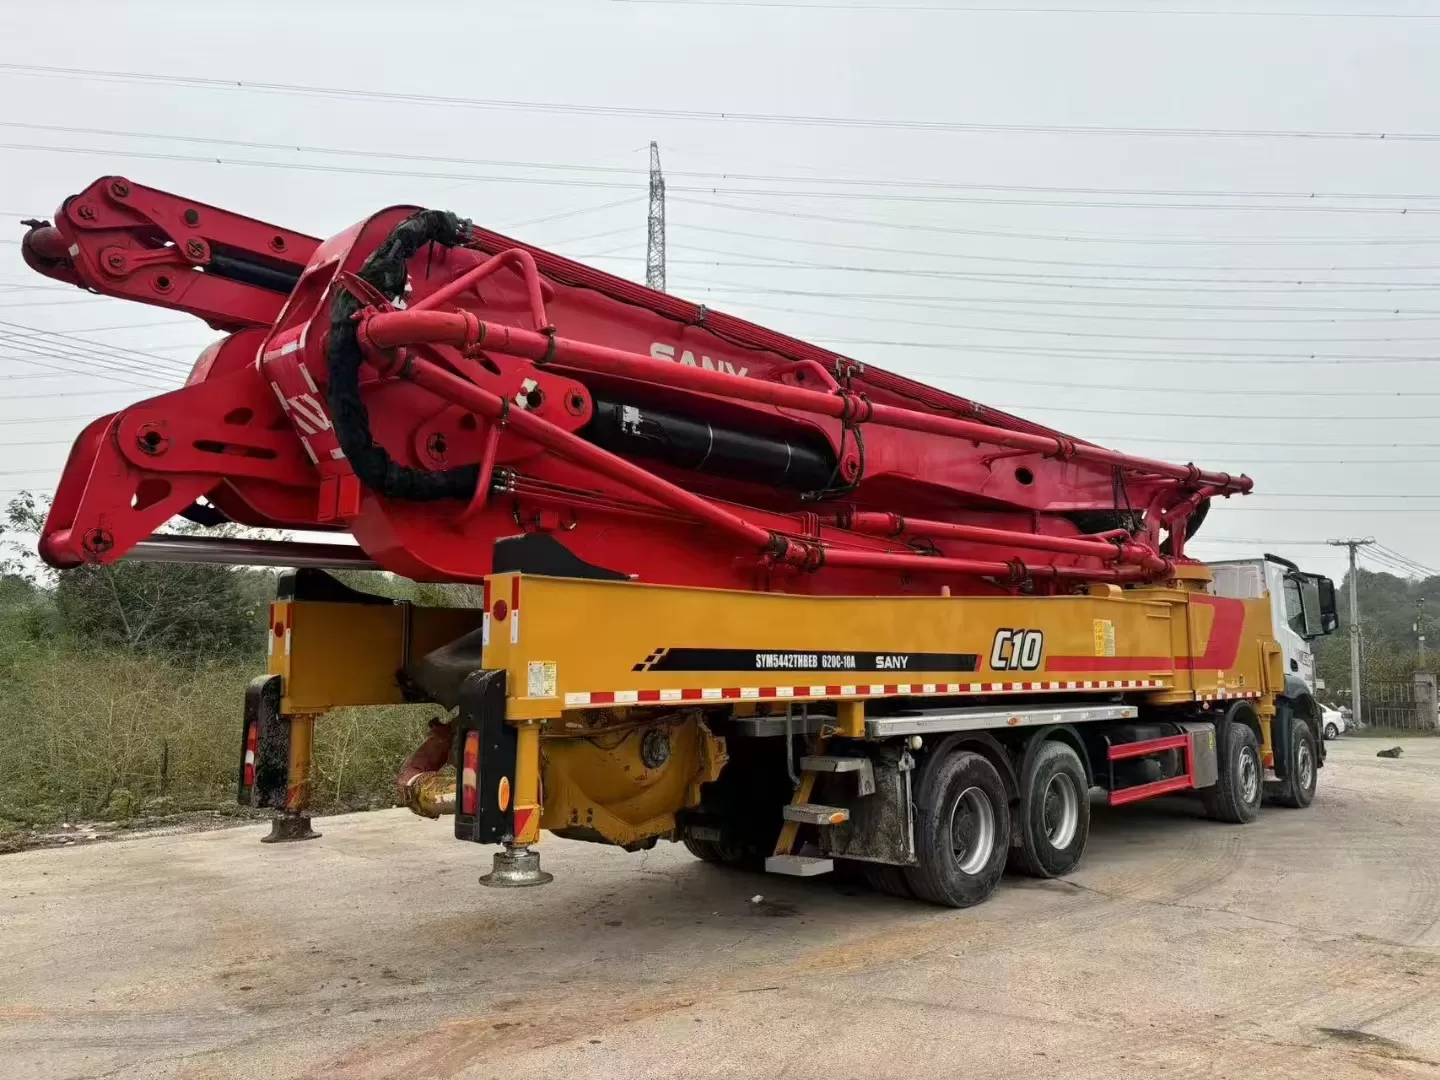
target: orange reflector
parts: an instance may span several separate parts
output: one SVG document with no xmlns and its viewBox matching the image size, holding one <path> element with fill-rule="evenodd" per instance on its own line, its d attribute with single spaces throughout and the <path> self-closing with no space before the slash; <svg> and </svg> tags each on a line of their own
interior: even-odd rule
<svg viewBox="0 0 1440 1080">
<path fill-rule="evenodd" d="M 510 802 L 511 792 L 510 782 L 508 778 L 502 776 L 499 782 L 497 796 L 499 809 L 503 812 L 508 810 Z"/>
<path fill-rule="evenodd" d="M 466 733 L 463 748 L 461 780 L 461 812 L 467 815 L 476 814 L 478 798 L 477 784 L 479 744 L 480 738 L 478 731 L 472 730 Z"/>
<path fill-rule="evenodd" d="M 838 812 L 830 815 L 830 824 L 839 824 L 844 822 L 848 819 L 846 813 L 842 812 Z"/>
</svg>

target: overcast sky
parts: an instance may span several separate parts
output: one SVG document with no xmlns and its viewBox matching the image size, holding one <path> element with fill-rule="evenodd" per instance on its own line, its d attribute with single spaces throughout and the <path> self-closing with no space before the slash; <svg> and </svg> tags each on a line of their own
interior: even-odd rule
<svg viewBox="0 0 1440 1080">
<path fill-rule="evenodd" d="M 1259 494 L 1215 506 L 1196 554 L 1226 558 L 1270 550 L 1339 576 L 1342 560 L 1325 538 L 1369 535 L 1413 561 L 1440 568 L 1440 365 L 1440 100 L 1434 75 L 1440 16 L 1434 3 L 1341 0 L 1089 0 L 865 3 L 564 0 L 524 3 L 56 3 L 0 6 L 0 214 L 13 225 L 0 238 L 0 499 L 23 487 L 51 491 L 72 438 L 88 419 L 175 384 L 212 333 L 195 319 L 64 288 L 30 273 L 19 259 L 20 217 L 44 215 L 99 175 L 115 174 L 324 237 L 393 202 L 444 207 L 623 276 L 644 280 L 646 145 L 659 141 L 668 180 L 669 291 L 1100 442 L 1144 454 L 1252 474 Z M 75 352 L 36 355 L 37 329 L 100 341 L 135 370 L 120 382 L 89 373 Z M 1388 134 L 1387 139 L 1314 137 L 1318 133 Z M 48 362 L 78 374 L 42 378 Z M 269 89 L 195 83 L 272 83 Z"/>
</svg>

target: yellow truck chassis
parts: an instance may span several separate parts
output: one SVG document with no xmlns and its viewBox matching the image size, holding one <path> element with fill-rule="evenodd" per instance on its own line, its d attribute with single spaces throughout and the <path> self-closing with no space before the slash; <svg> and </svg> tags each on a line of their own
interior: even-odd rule
<svg viewBox="0 0 1440 1080">
<path fill-rule="evenodd" d="M 533 847 L 542 831 L 639 850 L 663 839 L 682 841 L 701 858 L 803 875 L 854 865 L 881 888 L 955 906 L 984 899 L 1008 859 L 1036 874 L 1064 873 L 1079 859 L 1088 830 L 1090 788 L 1103 788 L 1112 804 L 1197 788 L 1213 816 L 1238 823 L 1254 819 L 1263 789 L 1291 806 L 1308 804 L 1324 752 L 1319 732 L 1290 702 L 1268 600 L 1211 596 L 1207 569 L 1192 564 L 1168 587 L 1092 586 L 1086 594 L 1054 597 L 812 597 L 507 574 L 487 578 L 482 608 L 428 608 L 356 594 L 319 572 L 302 570 L 272 607 L 269 674 L 253 683 L 246 701 L 241 800 L 279 810 L 272 839 L 308 838 L 309 754 L 315 720 L 331 708 L 416 701 L 417 671 L 453 673 L 453 780 L 427 775 L 405 795 L 422 814 L 453 813 L 456 837 L 503 846 L 487 884 L 531 884 L 546 880 Z"/>
</svg>

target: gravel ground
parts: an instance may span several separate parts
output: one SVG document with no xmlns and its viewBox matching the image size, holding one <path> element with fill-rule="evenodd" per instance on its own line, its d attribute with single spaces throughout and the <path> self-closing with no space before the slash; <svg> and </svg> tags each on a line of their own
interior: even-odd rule
<svg viewBox="0 0 1440 1080">
<path fill-rule="evenodd" d="M 550 839 L 541 845 L 554 885 L 519 892 L 477 886 L 490 850 L 448 840 L 446 827 L 393 810 L 325 819 L 319 842 L 262 847 L 260 826 L 22 852 L 0 858 L 0 1075 L 20 1078 L 408 1078 L 888 1077 L 1095 1078 L 1440 1077 L 1440 740 L 1408 739 L 1401 760 L 1376 759 L 1374 741 L 1335 742 L 1315 806 L 1304 812 L 1269 809 L 1249 828 L 1215 825 L 1184 800 L 1098 812 L 1085 864 L 1067 881 L 1008 880 L 989 903 L 965 912 L 933 909 L 830 883 L 734 873 L 703 865 L 672 844 L 641 855 Z"/>
</svg>

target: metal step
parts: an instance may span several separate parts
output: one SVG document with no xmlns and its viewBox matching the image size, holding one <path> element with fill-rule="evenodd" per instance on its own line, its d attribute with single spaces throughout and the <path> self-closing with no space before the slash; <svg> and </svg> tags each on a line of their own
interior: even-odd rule
<svg viewBox="0 0 1440 1080">
<path fill-rule="evenodd" d="M 860 757 L 850 757 L 827 755 L 810 755 L 801 757 L 799 765 L 802 772 L 826 773 L 844 773 L 861 771 L 870 764 L 868 759 Z"/>
<path fill-rule="evenodd" d="M 832 872 L 834 868 L 834 862 L 831 858 L 785 854 L 769 856 L 765 861 L 765 872 L 801 877 L 816 876 Z"/>
<path fill-rule="evenodd" d="M 782 815 L 784 820 L 803 824 L 824 825 L 837 825 L 849 820 L 850 812 L 844 808 L 810 803 L 784 805 Z"/>
<path fill-rule="evenodd" d="M 848 774 L 855 777 L 857 796 L 862 797 L 873 795 L 876 789 L 873 763 L 868 758 L 830 755 L 807 755 L 800 759 L 800 773 L 821 774 Z"/>
</svg>

